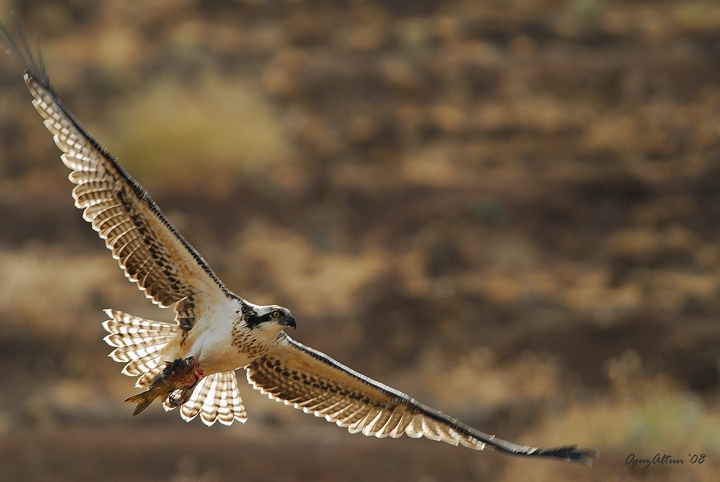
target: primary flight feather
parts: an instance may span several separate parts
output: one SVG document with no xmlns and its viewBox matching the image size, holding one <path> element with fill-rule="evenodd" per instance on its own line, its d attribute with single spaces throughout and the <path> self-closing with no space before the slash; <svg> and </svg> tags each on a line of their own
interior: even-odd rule
<svg viewBox="0 0 720 482">
<path fill-rule="evenodd" d="M 159 397 L 168 411 L 178 407 L 182 417 L 188 421 L 198 416 L 209 426 L 216 421 L 228 425 L 248 417 L 239 394 L 235 370 L 245 368 L 248 383 L 270 397 L 359 433 L 381 437 L 425 437 L 479 450 L 489 448 L 516 455 L 556 458 L 589 464 L 597 451 L 568 446 L 546 449 L 515 444 L 487 435 L 415 400 L 405 394 L 373 380 L 290 338 L 283 329 L 297 324 L 287 308 L 253 304 L 228 290 L 200 255 L 171 224 L 147 192 L 122 167 L 114 157 L 82 127 L 53 91 L 43 64 L 36 61 L 18 25 L 18 40 L 0 23 L 0 36 L 9 54 L 25 68 L 24 78 L 35 106 L 62 153 L 61 159 L 71 171 L 69 178 L 75 185 L 73 196 L 84 217 L 101 236 L 126 275 L 155 303 L 163 308 L 174 306 L 176 324 L 147 320 L 117 311 L 107 310 L 109 319 L 102 324 L 110 334 L 104 340 L 116 349 L 109 355 L 115 360 L 126 364 L 122 373 L 138 377 L 137 385 L 148 390 L 127 400 L 137 404 L 137 414 Z"/>
</svg>

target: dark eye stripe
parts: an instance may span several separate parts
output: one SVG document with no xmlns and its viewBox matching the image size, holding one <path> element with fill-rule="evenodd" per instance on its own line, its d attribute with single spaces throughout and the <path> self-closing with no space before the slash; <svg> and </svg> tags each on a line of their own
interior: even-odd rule
<svg viewBox="0 0 720 482">
<path fill-rule="evenodd" d="M 261 316 L 257 316 L 254 311 L 249 313 L 246 320 L 247 325 L 252 328 L 260 324 L 260 323 L 269 321 L 272 318 L 279 318 L 280 314 L 280 311 L 275 311 L 265 314 Z M 277 316 L 273 316 L 276 314 L 277 312 Z"/>
</svg>

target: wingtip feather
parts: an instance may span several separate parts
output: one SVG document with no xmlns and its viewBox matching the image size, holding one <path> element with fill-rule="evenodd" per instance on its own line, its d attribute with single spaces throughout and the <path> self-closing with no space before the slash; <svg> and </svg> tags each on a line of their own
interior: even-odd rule
<svg viewBox="0 0 720 482">
<path fill-rule="evenodd" d="M 569 445 L 546 449 L 542 449 L 536 453 L 537 455 L 545 457 L 559 458 L 569 462 L 578 462 L 591 468 L 593 458 L 598 458 L 600 454 L 599 450 L 593 449 L 579 449 L 577 445 Z"/>
</svg>

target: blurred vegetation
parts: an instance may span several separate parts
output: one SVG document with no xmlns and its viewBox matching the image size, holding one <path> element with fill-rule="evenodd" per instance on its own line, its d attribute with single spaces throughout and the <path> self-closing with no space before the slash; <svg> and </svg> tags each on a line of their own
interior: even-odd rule
<svg viewBox="0 0 720 482">
<path fill-rule="evenodd" d="M 66 171 L 24 88 L 18 68 L 7 58 L 0 68 L 0 356 L 6 369 L 0 387 L 0 480 L 232 480 L 240 470 L 248 480 L 716 480 L 720 471 L 720 301 L 720 4 L 714 0 L 662 1 L 611 0 L 295 1 L 149 0 L 138 2 L 68 0 L 64 1 L 0 1 L 0 12 L 16 9 L 31 39 L 38 33 L 51 80 L 70 109 L 151 193 L 172 220 L 233 291 L 255 302 L 288 305 L 300 323 L 294 337 L 355 368 L 479 428 L 513 441 L 544 446 L 571 443 L 602 449 L 594 468 L 506 458 L 415 440 L 369 441 L 241 389 L 251 418 L 244 427 L 206 429 L 155 409 L 135 420 L 121 401 L 136 389 L 105 354 L 100 309 L 112 307 L 150 318 L 169 319 L 126 282 L 102 244 L 72 205 Z M 637 456 L 707 454 L 705 464 L 632 468 L 624 463 L 630 452 Z M 171 441 L 193 439 L 197 445 L 178 449 Z M 279 449 L 287 464 L 274 462 Z"/>
<path fill-rule="evenodd" d="M 246 176 L 281 161 L 287 162 L 289 151 L 287 140 L 283 135 L 280 120 L 271 112 L 268 104 L 260 95 L 241 83 L 233 84 L 208 75 L 191 86 L 182 86 L 171 79 L 162 79 L 135 98 L 123 101 L 113 112 L 113 135 L 108 135 L 108 141 L 120 159 L 127 159 L 123 166 L 139 176 L 152 179 L 165 178 L 163 182 L 184 185 L 194 182 L 206 181 L 207 177 L 223 177 L 239 171 Z"/>
</svg>

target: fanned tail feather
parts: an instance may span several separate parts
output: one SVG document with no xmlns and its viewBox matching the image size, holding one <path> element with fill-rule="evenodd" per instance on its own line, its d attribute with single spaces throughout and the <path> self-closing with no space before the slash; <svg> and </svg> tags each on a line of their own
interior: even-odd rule
<svg viewBox="0 0 720 482">
<path fill-rule="evenodd" d="M 148 320 L 114 310 L 105 310 L 110 319 L 104 322 L 103 327 L 110 333 L 104 340 L 116 349 L 109 355 L 113 360 L 126 363 L 121 373 L 130 376 L 139 376 L 135 386 L 145 388 L 151 386 L 156 378 L 165 368 L 165 361 L 160 353 L 170 340 L 181 331 L 180 327 L 174 324 Z M 245 422 L 247 418 L 245 408 L 239 395 L 235 372 L 214 373 L 204 378 L 198 383 L 188 401 L 182 405 L 180 410 L 182 418 L 187 421 L 193 420 L 199 413 L 202 421 L 207 425 L 211 425 L 218 421 L 225 425 L 231 425 L 234 421 Z M 170 396 L 163 404 L 166 411 L 177 408 L 170 403 Z M 181 395 L 179 389 L 175 394 L 175 400 Z M 139 399 L 133 402 L 141 403 Z"/>
<path fill-rule="evenodd" d="M 146 388 L 150 387 L 156 378 L 161 374 L 165 367 L 165 364 L 160 362 L 159 358 L 157 361 L 157 365 L 153 368 L 139 376 L 135 386 L 139 388 Z"/>
<path fill-rule="evenodd" d="M 225 425 L 230 425 L 235 421 L 244 423 L 248 417 L 238 391 L 235 371 L 212 374 L 201 380 L 194 390 L 189 400 L 181 406 L 180 412 L 183 419 L 189 421 L 193 419 L 199 414 L 201 419 L 206 425 L 211 426 L 217 421 Z M 164 404 L 165 410 L 171 410 L 175 408 L 167 399 Z"/>
<path fill-rule="evenodd" d="M 126 363 L 121 373 L 130 376 L 139 376 L 136 386 L 141 387 L 149 387 L 155 378 L 164 368 L 160 352 L 174 336 L 180 332 L 180 328 L 174 324 L 142 319 L 122 312 L 111 310 L 105 310 L 110 319 L 103 322 L 103 326 L 110 334 L 104 338 L 107 343 L 116 348 L 108 355 L 115 361 Z"/>
</svg>

